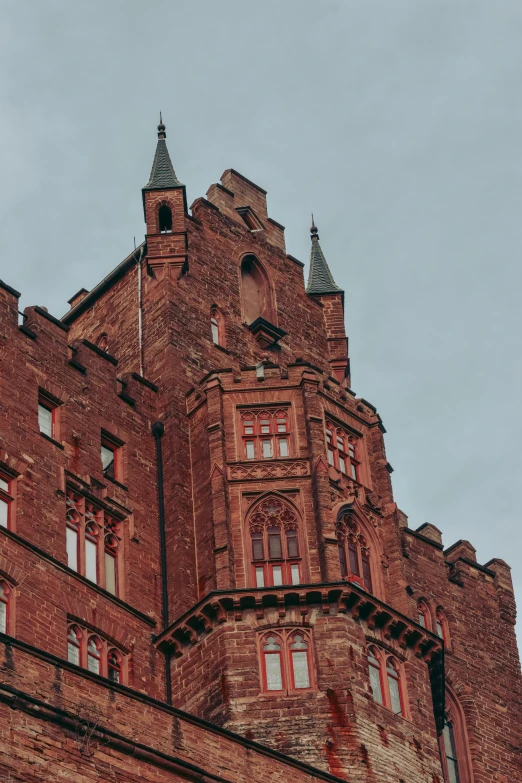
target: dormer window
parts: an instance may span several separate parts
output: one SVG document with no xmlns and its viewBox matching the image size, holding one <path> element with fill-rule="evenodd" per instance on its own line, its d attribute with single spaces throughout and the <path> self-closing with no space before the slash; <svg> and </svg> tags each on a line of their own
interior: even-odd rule
<svg viewBox="0 0 522 783">
<path fill-rule="evenodd" d="M 169 206 L 164 203 L 159 209 L 158 216 L 159 228 L 159 232 L 165 234 L 172 233 L 172 212 Z"/>
</svg>

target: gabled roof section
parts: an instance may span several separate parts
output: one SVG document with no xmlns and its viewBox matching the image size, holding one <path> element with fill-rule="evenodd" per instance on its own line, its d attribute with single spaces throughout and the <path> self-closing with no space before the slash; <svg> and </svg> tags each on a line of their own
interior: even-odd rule
<svg viewBox="0 0 522 783">
<path fill-rule="evenodd" d="M 158 126 L 158 140 L 156 150 L 149 181 L 142 190 L 159 190 L 183 187 L 182 183 L 178 180 L 172 163 L 170 157 L 166 143 L 166 130 L 160 114 L 160 123 Z"/>
<path fill-rule="evenodd" d="M 310 266 L 308 284 L 306 290 L 306 294 L 328 294 L 343 293 L 342 289 L 336 285 L 327 263 L 319 242 L 318 230 L 313 220 L 312 215 L 311 239 L 312 243 L 311 247 Z"/>
</svg>

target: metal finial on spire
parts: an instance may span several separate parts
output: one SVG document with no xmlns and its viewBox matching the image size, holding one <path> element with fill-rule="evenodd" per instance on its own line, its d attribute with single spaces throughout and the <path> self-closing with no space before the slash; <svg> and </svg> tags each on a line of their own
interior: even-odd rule
<svg viewBox="0 0 522 783">
<path fill-rule="evenodd" d="M 319 242 L 318 228 L 315 224 L 314 217 L 312 213 L 311 240 L 312 240 L 311 249 L 309 277 L 306 292 L 315 295 L 344 293 L 336 284 L 327 263 Z"/>
<path fill-rule="evenodd" d="M 166 129 L 162 119 L 162 113 L 160 110 L 160 122 L 158 126 L 157 125 L 158 133 L 158 139 L 165 139 L 166 137 Z"/>
</svg>

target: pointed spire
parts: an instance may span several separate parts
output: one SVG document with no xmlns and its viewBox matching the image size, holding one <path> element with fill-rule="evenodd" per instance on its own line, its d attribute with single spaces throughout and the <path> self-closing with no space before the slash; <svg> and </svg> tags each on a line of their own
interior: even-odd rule
<svg viewBox="0 0 522 783">
<path fill-rule="evenodd" d="M 149 180 L 143 190 L 160 190 L 172 188 L 182 187 L 182 183 L 177 179 L 169 154 L 166 143 L 166 130 L 160 111 L 160 122 L 158 126 L 158 142 Z"/>
<path fill-rule="evenodd" d="M 312 213 L 311 240 L 311 245 L 310 266 L 308 282 L 306 293 L 311 294 L 326 294 L 343 293 L 341 288 L 336 285 L 327 263 L 324 255 L 319 243 L 319 235 Z"/>
</svg>

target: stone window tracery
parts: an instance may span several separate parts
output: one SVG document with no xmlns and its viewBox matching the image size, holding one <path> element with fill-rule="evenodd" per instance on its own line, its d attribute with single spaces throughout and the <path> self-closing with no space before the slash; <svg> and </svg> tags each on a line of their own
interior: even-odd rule
<svg viewBox="0 0 522 783">
<path fill-rule="evenodd" d="M 291 693 L 311 689 L 314 682 L 312 660 L 312 645 L 310 632 L 300 629 L 278 629 L 262 634 L 259 644 L 262 690 L 266 692 Z"/>
<path fill-rule="evenodd" d="M 291 440 L 289 412 L 288 407 L 279 409 L 253 409 L 241 411 L 241 429 L 243 458 L 247 460 L 291 457 Z"/>
<path fill-rule="evenodd" d="M 373 700 L 390 710 L 395 714 L 405 716 L 406 712 L 405 685 L 402 666 L 398 660 L 381 648 L 375 645 L 369 645 L 367 653 L 367 659 L 369 670 L 369 678 Z"/>
<path fill-rule="evenodd" d="M 348 513 L 341 516 L 336 526 L 341 574 L 341 577 L 358 584 L 371 594 L 373 590 L 372 567 L 370 546 L 359 522 L 353 514 Z"/>
<path fill-rule="evenodd" d="M 281 498 L 272 496 L 261 501 L 250 514 L 248 520 L 251 548 L 253 584 L 257 587 L 300 584 L 302 580 L 302 558 L 298 515 L 294 509 Z"/>
<path fill-rule="evenodd" d="M 357 438 L 342 428 L 336 425 L 331 421 L 327 420 L 326 425 L 326 438 L 328 463 L 345 475 L 357 481 L 359 480 L 358 475 L 359 460 L 357 458 Z"/>
<path fill-rule="evenodd" d="M 67 638 L 67 660 L 71 663 L 86 669 L 91 672 L 107 678 L 113 682 L 125 684 L 127 669 L 127 656 L 124 655 L 109 642 L 96 633 L 75 623 L 71 623 L 68 627 Z"/>
<path fill-rule="evenodd" d="M 66 498 L 66 545 L 68 566 L 88 579 L 114 595 L 119 595 L 120 591 L 119 565 L 121 537 L 121 522 L 108 514 L 107 512 L 73 490 L 68 488 Z"/>
</svg>

